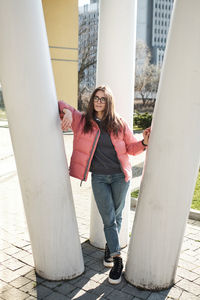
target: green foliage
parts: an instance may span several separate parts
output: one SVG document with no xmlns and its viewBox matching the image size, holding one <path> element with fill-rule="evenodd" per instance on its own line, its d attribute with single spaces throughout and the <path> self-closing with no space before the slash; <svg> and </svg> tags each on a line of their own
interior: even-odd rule
<svg viewBox="0 0 200 300">
<path fill-rule="evenodd" d="M 191 208 L 193 209 L 200 210 L 200 170 L 197 178 L 196 185 L 193 197 Z M 131 193 L 131 196 L 135 198 L 138 198 L 139 193 L 139 189 Z"/>
<path fill-rule="evenodd" d="M 136 114 L 134 116 L 134 126 L 138 126 L 136 127 L 144 129 L 147 128 L 151 126 L 152 119 L 152 115 L 146 112 L 147 113 L 140 113 L 136 111 Z"/>
<path fill-rule="evenodd" d="M 200 172 L 199 172 L 196 183 L 195 191 L 194 192 L 192 204 L 191 208 L 195 209 L 200 210 Z"/>
<path fill-rule="evenodd" d="M 136 190 L 131 193 L 131 197 L 136 198 L 138 198 L 139 193 L 139 189 Z"/>
</svg>

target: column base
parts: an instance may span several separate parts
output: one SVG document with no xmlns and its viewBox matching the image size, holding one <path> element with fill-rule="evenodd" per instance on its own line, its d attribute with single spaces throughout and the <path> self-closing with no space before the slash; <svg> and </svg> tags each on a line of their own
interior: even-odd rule
<svg viewBox="0 0 200 300">
<path fill-rule="evenodd" d="M 169 289 L 174 286 L 175 283 L 174 280 L 169 284 L 164 284 L 160 286 L 156 286 L 158 285 L 152 283 L 146 284 L 142 285 L 144 284 L 136 284 L 128 279 L 126 276 L 126 273 L 124 273 L 124 276 L 127 282 L 137 288 L 141 290 L 156 292 L 158 292 L 164 290 Z"/>
<path fill-rule="evenodd" d="M 35 272 L 38 277 L 39 275 L 39 277 L 49 281 L 56 281 L 69 280 L 74 279 L 80 276 L 84 273 L 84 269 L 79 272 L 76 273 L 71 275 L 64 275 L 54 276 L 50 276 L 41 271 L 40 271 L 36 269 L 35 268 Z"/>
</svg>

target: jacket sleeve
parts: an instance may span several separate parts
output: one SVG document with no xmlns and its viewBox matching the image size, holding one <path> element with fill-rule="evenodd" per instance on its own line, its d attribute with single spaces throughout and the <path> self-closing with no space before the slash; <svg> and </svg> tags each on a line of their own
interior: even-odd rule
<svg viewBox="0 0 200 300">
<path fill-rule="evenodd" d="M 131 155 L 137 155 L 141 153 L 145 150 L 146 150 L 147 146 L 145 146 L 142 144 L 142 140 L 140 141 L 138 141 L 129 127 L 125 121 L 123 121 L 124 125 L 124 139 L 126 146 L 127 153 Z"/>
<path fill-rule="evenodd" d="M 65 108 L 71 111 L 72 113 L 72 129 L 75 133 L 78 130 L 79 126 L 78 126 L 82 118 L 82 113 L 77 110 L 68 104 L 67 104 L 63 101 L 58 101 L 58 105 L 60 118 L 62 120 L 64 116 L 63 108 L 64 110 Z"/>
</svg>

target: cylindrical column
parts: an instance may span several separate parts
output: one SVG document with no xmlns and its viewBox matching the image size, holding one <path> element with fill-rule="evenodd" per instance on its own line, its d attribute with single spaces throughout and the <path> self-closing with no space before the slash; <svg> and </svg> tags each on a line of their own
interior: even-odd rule
<svg viewBox="0 0 200 300">
<path fill-rule="evenodd" d="M 137 0 L 108 0 L 100 0 L 100 7 L 99 31 L 98 40 L 97 67 L 97 79 L 96 86 L 103 84 L 107 84 L 111 89 L 115 98 L 115 106 L 116 110 L 128 123 L 131 128 L 133 127 L 133 112 L 134 90 L 135 51 L 136 39 L 136 6 Z M 95 209 L 95 203 L 93 203 L 91 209 L 90 242 L 97 246 L 104 249 L 105 243 L 104 235 L 102 233 L 102 222 L 93 222 L 93 220 L 101 219 L 99 218 L 97 209 Z M 130 198 L 128 200 L 124 210 L 124 217 L 122 223 L 120 238 L 120 243 L 122 247 L 126 247 L 128 240 L 128 217 L 130 206 Z M 128 192 L 126 197 L 130 197 L 130 192 Z"/>
<path fill-rule="evenodd" d="M 133 113 L 134 91 L 135 58 L 136 40 L 136 28 L 137 0 L 123 0 L 125 1 L 117 0 L 100 0 L 99 19 L 99 29 L 98 40 L 97 61 L 96 86 L 103 84 L 108 84 L 114 94 L 115 100 L 115 109 L 128 123 L 131 128 L 133 127 Z"/>
<path fill-rule="evenodd" d="M 146 166 L 142 182 L 136 214 L 129 249 L 125 275 L 127 280 L 135 286 L 153 290 L 168 288 L 173 284 L 184 232 L 189 212 L 200 162 L 200 97 L 197 91 L 200 81 L 200 62 L 199 58 L 200 48 L 199 30 L 200 26 L 200 20 L 199 16 L 200 6 L 200 0 L 175 0 L 174 8 L 167 46 L 153 121 L 153 125 L 147 157 Z"/>
<path fill-rule="evenodd" d="M 70 183 L 68 173 L 63 140 L 58 113 L 58 107 L 46 33 L 41 0 L 35 0 L 9 0 L 1 0 L 0 19 L 0 38 L 1 42 L 0 53 L 0 75 L 9 123 L 10 130 L 15 156 L 30 236 L 36 270 L 39 275 L 47 279 L 56 280 L 73 278 L 81 274 L 84 270 L 83 261 Z"/>
</svg>

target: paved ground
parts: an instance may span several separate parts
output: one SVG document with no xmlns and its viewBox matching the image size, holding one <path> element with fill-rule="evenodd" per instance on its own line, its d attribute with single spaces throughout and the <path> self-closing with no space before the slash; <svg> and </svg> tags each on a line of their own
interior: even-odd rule
<svg viewBox="0 0 200 300">
<path fill-rule="evenodd" d="M 102 266 L 103 251 L 97 249 L 91 246 L 88 242 L 89 233 L 90 199 L 90 186 L 89 182 L 80 187 L 79 181 L 72 179 L 72 186 L 81 241 L 85 264 L 85 270 L 84 274 L 77 278 L 69 281 L 47 281 L 35 275 L 31 247 L 26 223 L 13 153 L 8 129 L 0 126 L 0 226 L 0 299 L 12 300 L 25 299 L 44 299 L 51 300 L 74 299 L 91 299 L 130 300 L 135 299 L 162 300 L 166 299 L 195 300 L 200 299 L 200 222 L 189 220 L 187 225 L 178 266 L 176 278 L 176 284 L 170 289 L 158 293 L 146 291 L 140 291 L 126 282 L 124 278 L 120 284 L 116 286 L 110 285 L 107 280 L 108 270 Z M 134 164 L 138 164 L 135 168 L 135 185 L 139 184 L 141 172 L 141 162 L 145 159 L 143 154 L 136 158 Z M 72 139 L 72 135 L 64 135 L 67 155 L 69 157 L 71 151 Z M 131 209 L 130 230 L 134 217 L 134 211 Z M 124 260 L 126 260 L 127 247 L 123 251 Z"/>
</svg>

